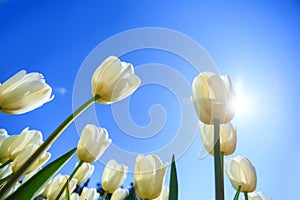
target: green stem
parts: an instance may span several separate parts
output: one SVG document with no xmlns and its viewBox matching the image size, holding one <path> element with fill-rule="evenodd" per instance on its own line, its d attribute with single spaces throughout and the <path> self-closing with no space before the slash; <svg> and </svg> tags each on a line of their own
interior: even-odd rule
<svg viewBox="0 0 300 200">
<path fill-rule="evenodd" d="M 234 200 L 238 200 L 239 199 L 240 189 L 241 191 L 241 186 L 240 184 L 235 195 Z"/>
<path fill-rule="evenodd" d="M 100 97 L 101 96 L 97 95 L 90 99 L 80 107 L 73 113 L 63 122 L 58 126 L 55 130 L 45 141 L 36 151 L 20 168 L 9 180 L 5 186 L 1 189 L 0 194 L 0 199 L 2 199 L 6 194 L 22 176 L 26 171 L 37 159 L 42 153 L 48 149 L 51 145 L 61 134 L 79 115 L 93 104 L 96 100 L 100 98 Z"/>
<path fill-rule="evenodd" d="M 104 195 L 102 196 L 102 200 L 105 200 L 108 194 L 109 193 L 105 191 Z"/>
<path fill-rule="evenodd" d="M 215 190 L 216 200 L 224 200 L 224 189 L 223 170 L 222 161 L 220 149 L 220 127 L 219 120 L 214 120 L 214 162 L 215 180 Z"/>
<path fill-rule="evenodd" d="M 0 170 L 1 169 L 6 166 L 12 162 L 12 160 L 9 160 L 7 161 L 0 166 Z"/>
<path fill-rule="evenodd" d="M 63 193 L 67 186 L 69 180 L 70 182 L 74 176 L 79 169 L 82 165 L 82 164 L 85 162 L 81 161 L 79 163 L 73 171 L 69 178 L 61 189 L 57 196 L 56 195 L 56 199 L 54 200 L 59 200 L 59 199 Z"/>
<path fill-rule="evenodd" d="M 248 200 L 248 192 L 244 192 L 245 200 Z"/>
</svg>

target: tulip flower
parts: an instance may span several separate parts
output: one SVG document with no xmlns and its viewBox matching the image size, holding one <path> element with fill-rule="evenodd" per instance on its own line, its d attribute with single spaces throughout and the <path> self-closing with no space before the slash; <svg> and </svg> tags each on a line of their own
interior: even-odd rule
<svg viewBox="0 0 300 200">
<path fill-rule="evenodd" d="M 120 61 L 116 56 L 110 56 L 104 60 L 98 67 L 94 73 L 92 79 L 91 83 L 92 87 L 92 92 L 93 96 L 99 95 L 97 102 L 104 104 L 109 104 L 121 100 L 125 98 L 131 94 L 137 89 L 140 84 L 140 80 L 134 73 L 134 69 L 132 64 Z"/>
<path fill-rule="evenodd" d="M 36 150 L 39 146 L 34 144 L 29 144 L 31 145 L 26 146 L 26 148 L 16 156 L 12 163 L 12 169 L 14 173 L 21 167 Z M 50 159 L 51 155 L 49 152 L 45 152 L 26 170 L 25 174 L 29 173 L 39 168 L 40 167 Z"/>
<path fill-rule="evenodd" d="M 129 191 L 126 189 L 118 188 L 118 189 L 114 191 L 112 195 L 110 200 L 123 200 L 129 195 Z"/>
<path fill-rule="evenodd" d="M 77 146 L 77 155 L 78 159 L 84 162 L 90 163 L 93 162 L 99 158 L 105 151 L 111 143 L 113 141 L 110 139 L 108 139 L 108 135 L 107 130 L 103 128 L 99 128 L 94 125 L 90 124 L 86 125 L 82 132 L 80 139 Z"/>
<path fill-rule="evenodd" d="M 238 157 L 227 159 L 226 160 L 226 170 L 227 176 L 228 176 L 233 187 L 234 187 L 237 191 L 239 186 L 241 186 L 241 192 L 252 192 L 255 190 L 257 181 L 256 171 L 254 167 L 248 159 L 244 157 L 236 156 Z"/>
<path fill-rule="evenodd" d="M 80 199 L 81 200 L 98 200 L 98 199 L 100 195 L 95 188 L 91 188 L 89 189 L 86 187 L 84 187 L 81 194 Z"/>
<path fill-rule="evenodd" d="M 122 185 L 125 180 L 127 176 L 128 168 L 127 166 L 118 164 L 115 160 L 110 160 L 107 164 L 103 172 L 102 177 L 102 187 L 106 193 L 112 193 L 116 190 Z"/>
<path fill-rule="evenodd" d="M 68 179 L 69 177 L 70 176 L 59 174 L 58 175 L 48 182 L 42 194 L 43 196 L 47 197 L 48 200 L 55 200 L 55 199 L 58 194 L 60 190 Z M 76 187 L 77 181 L 78 180 L 73 178 L 70 182 L 70 193 L 74 191 Z M 66 199 L 65 196 L 65 190 L 63 194 L 60 198 L 60 200 L 62 200 Z"/>
<path fill-rule="evenodd" d="M 212 124 L 216 121 L 221 124 L 230 122 L 234 116 L 235 112 L 233 108 L 233 104 L 234 102 L 235 96 L 229 76 L 220 76 L 211 72 L 204 72 L 197 76 L 194 80 L 192 86 L 193 93 L 192 98 L 194 105 L 196 111 L 201 121 L 206 124 Z"/>
<path fill-rule="evenodd" d="M 136 194 L 139 198 L 144 199 L 154 199 L 158 197 L 161 193 L 162 190 L 165 177 L 168 164 L 169 163 L 162 163 L 162 162 L 158 156 L 153 154 L 145 156 L 140 154 L 136 157 L 136 161 L 134 171 L 134 185 Z"/>
<path fill-rule="evenodd" d="M 0 86 L 0 110 L 5 113 L 10 114 L 20 114 L 28 112 L 35 109 L 52 100 L 55 97 L 52 95 L 52 88 L 47 84 L 46 84 L 42 74 L 38 73 L 32 73 L 26 74 L 26 70 L 22 70 L 14 75 Z"/>
<path fill-rule="evenodd" d="M 20 133 L 22 134 L 11 136 L 5 139 L 0 146 L 0 162 L 5 162 L 9 160 L 14 160 L 18 154 L 22 152 L 29 144 L 41 145 L 43 141 L 41 132 L 36 130 L 30 130 L 26 128 Z"/>
<path fill-rule="evenodd" d="M 74 177 L 75 178 L 78 180 L 77 184 L 80 185 L 89 179 L 92 174 L 93 174 L 94 170 L 94 166 L 89 163 L 83 163 L 75 174 Z M 78 164 L 79 163 L 76 163 L 76 167 Z"/>
<path fill-rule="evenodd" d="M 233 153 L 235 151 L 236 147 L 237 137 L 236 130 L 231 123 L 226 123 L 228 124 L 221 124 L 220 127 L 220 151 L 225 155 L 229 155 Z M 212 155 L 214 155 L 214 127 L 211 125 L 206 125 L 202 123 L 200 123 L 201 136 L 202 140 L 203 143 L 207 151 Z"/>
<path fill-rule="evenodd" d="M 264 194 L 265 193 L 260 192 L 253 192 L 248 194 L 249 200 L 272 200 L 268 197 Z"/>
<path fill-rule="evenodd" d="M 159 197 L 153 200 L 168 200 L 169 198 L 169 187 L 165 185 L 164 185 L 163 189 Z"/>
</svg>

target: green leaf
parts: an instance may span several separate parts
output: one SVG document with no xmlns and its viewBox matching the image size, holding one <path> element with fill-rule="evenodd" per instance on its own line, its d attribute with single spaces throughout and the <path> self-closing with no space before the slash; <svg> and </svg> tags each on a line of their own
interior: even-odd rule
<svg viewBox="0 0 300 200">
<path fill-rule="evenodd" d="M 73 149 L 54 161 L 52 162 L 36 174 L 30 179 L 19 187 L 13 194 L 9 196 L 6 200 L 14 200 L 18 199 L 27 200 L 33 199 L 36 192 L 43 187 L 44 184 L 49 180 L 50 180 L 53 175 L 60 170 L 61 167 L 64 166 L 71 157 L 75 152 L 77 148 Z"/>
<path fill-rule="evenodd" d="M 170 177 L 169 196 L 169 200 L 178 200 L 178 184 L 176 168 L 175 160 L 175 156 L 173 154 L 172 159 L 171 172 Z"/>
<path fill-rule="evenodd" d="M 235 195 L 234 200 L 238 200 L 239 198 L 240 191 L 241 189 L 241 185 L 239 185 L 238 189 Z"/>
</svg>

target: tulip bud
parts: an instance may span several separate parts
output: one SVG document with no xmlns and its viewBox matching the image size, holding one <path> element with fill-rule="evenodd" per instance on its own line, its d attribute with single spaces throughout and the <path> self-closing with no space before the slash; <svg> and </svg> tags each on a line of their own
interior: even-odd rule
<svg viewBox="0 0 300 200">
<path fill-rule="evenodd" d="M 168 200 L 169 198 L 169 187 L 165 185 L 164 185 L 163 189 L 159 197 L 153 200 Z"/>
<path fill-rule="evenodd" d="M 110 200 L 123 200 L 129 195 L 129 191 L 126 189 L 118 188 L 118 189 L 114 191 L 112 195 Z"/>
<path fill-rule="evenodd" d="M 118 164 L 115 160 L 110 160 L 107 164 L 104 170 L 102 177 L 102 187 L 104 190 L 105 191 L 109 193 L 113 193 L 116 190 L 122 185 L 125 180 L 127 176 L 128 168 L 127 166 Z"/>
<path fill-rule="evenodd" d="M 43 141 L 42 140 L 42 134 L 40 131 L 34 130 L 30 130 L 26 128 L 18 135 L 11 136 L 5 139 L 0 146 L 0 162 L 5 162 L 9 160 L 14 160 L 18 154 L 22 152 L 29 144 L 41 145 Z"/>
<path fill-rule="evenodd" d="M 144 199 L 154 199 L 158 197 L 161 193 L 162 190 L 165 177 L 168 164 L 169 163 L 162 163 L 162 162 L 158 156 L 153 154 L 145 156 L 140 154 L 136 157 L 136 161 L 134 171 L 134 185 L 136 194 L 139 198 Z"/>
<path fill-rule="evenodd" d="M 90 163 L 95 161 L 96 160 L 101 156 L 111 143 L 113 141 L 110 139 L 108 139 L 108 135 L 107 130 L 103 128 L 99 128 L 94 125 L 90 124 L 86 125 L 82 132 L 80 139 L 77 146 L 77 155 L 78 159 L 84 162 Z"/>
<path fill-rule="evenodd" d="M 239 186 L 241 186 L 241 192 L 252 192 L 255 190 L 257 181 L 256 171 L 254 167 L 248 159 L 244 157 L 236 156 L 238 157 L 226 159 L 226 171 L 227 175 L 229 178 L 233 187 L 234 187 L 237 191 Z"/>
<path fill-rule="evenodd" d="M 35 109 L 52 100 L 54 98 L 53 94 L 51 97 L 52 89 L 48 84 L 46 84 L 42 74 L 38 73 L 32 73 L 26 74 L 26 70 L 22 70 L 13 76 L 1 85 L 0 86 L 0 110 L 5 113 L 10 114 L 20 114 L 28 112 Z"/>
<path fill-rule="evenodd" d="M 70 176 L 66 175 L 58 174 L 58 175 L 53 178 L 53 179 L 49 181 L 45 187 L 44 191 L 43 191 L 42 195 L 47 197 L 48 200 L 55 200 L 61 189 L 65 184 Z M 72 179 L 70 182 L 70 190 L 69 192 L 71 193 L 76 189 L 77 179 L 72 178 Z M 65 190 L 59 199 L 61 200 L 65 200 L 66 191 Z"/>
<path fill-rule="evenodd" d="M 89 189 L 86 187 L 84 187 L 81 194 L 80 199 L 81 200 L 98 200 L 98 199 L 100 195 L 95 188 L 91 188 Z"/>
<path fill-rule="evenodd" d="M 92 92 L 93 96 L 98 95 L 101 97 L 97 101 L 103 104 L 107 104 L 121 100 L 125 98 L 131 94 L 137 89 L 140 84 L 140 79 L 134 74 L 134 70 L 133 66 L 129 63 L 121 62 L 116 56 L 110 56 L 104 60 L 98 67 L 94 73 L 92 79 Z"/>
<path fill-rule="evenodd" d="M 235 94 L 232 88 L 232 85 L 229 76 L 220 76 L 211 72 L 204 72 L 197 76 L 194 80 L 192 86 L 193 93 L 192 98 L 194 105 L 196 111 L 201 121 L 206 124 L 213 124 L 216 119 L 220 124 L 227 123 L 233 119 L 235 112 L 233 108 L 234 98 L 235 100 Z"/>
<path fill-rule="evenodd" d="M 271 200 L 270 198 L 263 193 L 261 192 L 251 192 L 253 193 L 248 193 L 248 196 L 249 200 Z M 245 199 L 244 197 L 243 199 Z"/>
<path fill-rule="evenodd" d="M 94 166 L 89 163 L 85 163 L 85 161 L 80 167 L 76 173 L 75 172 L 74 179 L 75 177 L 78 181 L 77 184 L 80 185 L 89 179 L 92 174 L 93 174 L 94 170 Z M 78 164 L 79 163 L 76 163 L 76 167 Z"/>
<path fill-rule="evenodd" d="M 37 149 L 40 146 L 33 144 L 29 144 L 31 145 L 26 146 L 26 148 L 16 156 L 12 163 L 12 169 L 14 173 L 24 164 Z M 40 167 L 50 159 L 51 155 L 49 152 L 45 152 L 26 170 L 25 174 L 29 173 L 39 168 Z"/>
<path fill-rule="evenodd" d="M 231 123 L 226 123 L 228 124 L 221 124 L 220 127 L 220 151 L 224 153 L 224 155 L 229 155 L 233 153 L 235 151 L 237 139 L 236 128 L 233 127 Z M 206 125 L 202 123 L 200 125 L 202 141 L 207 151 L 212 155 L 214 155 L 214 126 L 210 125 Z"/>
</svg>

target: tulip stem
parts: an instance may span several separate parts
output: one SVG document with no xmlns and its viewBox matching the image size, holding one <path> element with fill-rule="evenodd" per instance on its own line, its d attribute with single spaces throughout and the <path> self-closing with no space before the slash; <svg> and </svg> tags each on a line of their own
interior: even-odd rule
<svg viewBox="0 0 300 200">
<path fill-rule="evenodd" d="M 245 200 L 248 200 L 248 192 L 244 192 Z"/>
<path fill-rule="evenodd" d="M 12 162 L 12 160 L 9 160 L 7 161 L 0 166 L 0 170 L 1 169 L 6 166 Z"/>
<path fill-rule="evenodd" d="M 73 171 L 72 173 L 64 185 L 61 189 L 57 196 L 56 196 L 55 200 L 59 200 L 59 199 L 63 193 L 67 186 L 69 181 L 71 181 L 74 176 L 79 169 L 82 165 L 82 164 L 85 162 L 81 161 L 79 163 Z"/>
<path fill-rule="evenodd" d="M 215 180 L 215 190 L 216 200 L 224 200 L 224 190 L 223 165 L 222 158 L 220 150 L 220 125 L 219 120 L 214 120 L 214 162 Z"/>
<path fill-rule="evenodd" d="M 102 200 L 105 200 L 108 194 L 108 192 L 106 190 L 103 196 L 102 195 Z"/>
<path fill-rule="evenodd" d="M 96 95 L 90 99 L 80 107 L 73 113 L 67 117 L 67 119 L 62 122 L 54 131 L 45 141 L 35 152 L 19 169 L 9 180 L 5 186 L 0 190 L 0 199 L 2 199 L 7 193 L 22 176 L 25 172 L 37 159 L 42 153 L 48 149 L 51 145 L 61 134 L 81 113 L 91 106 L 94 102 L 100 98 L 100 95 Z"/>
</svg>

